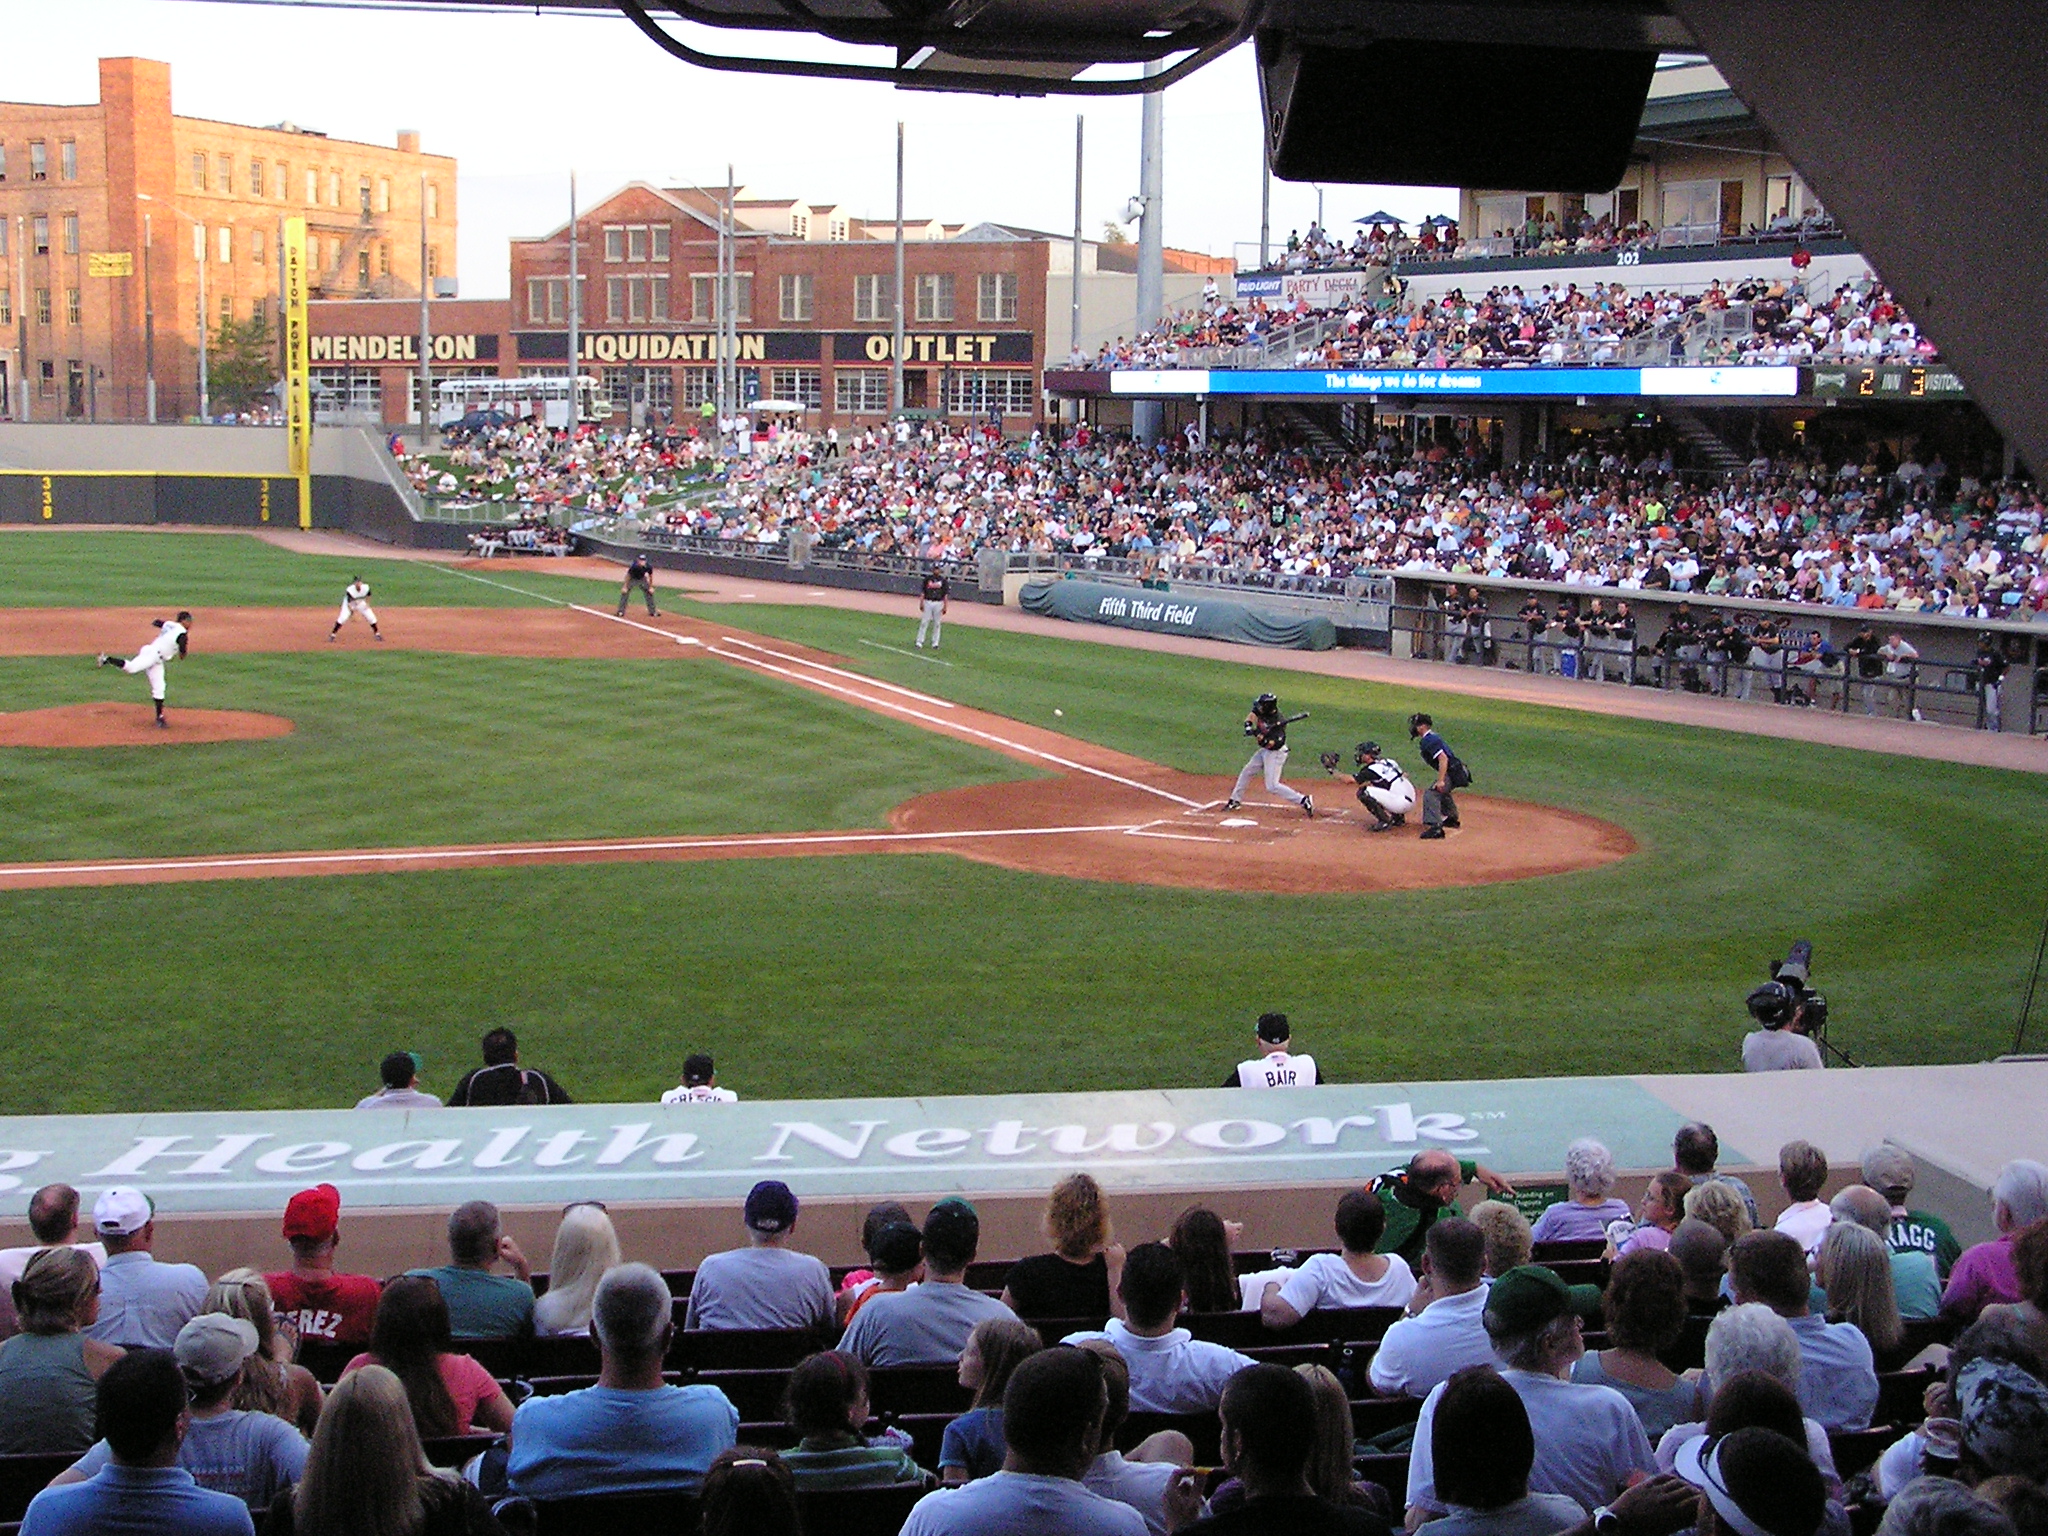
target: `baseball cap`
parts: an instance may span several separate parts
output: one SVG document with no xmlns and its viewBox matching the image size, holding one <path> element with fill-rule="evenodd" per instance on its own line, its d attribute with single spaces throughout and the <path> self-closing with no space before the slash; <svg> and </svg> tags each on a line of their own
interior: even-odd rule
<svg viewBox="0 0 2048 1536">
<path fill-rule="evenodd" d="M 1720 1437 L 1691 1440 L 1680 1450 L 1676 1470 L 1685 1480 L 1702 1489 L 1723 1525 L 1740 1536 L 1815 1536 L 1826 1514 L 1826 1494 L 1821 1475 L 1805 1450 L 1774 1430 L 1750 1427 Z"/>
<path fill-rule="evenodd" d="M 708 1083 L 715 1074 L 713 1058 L 707 1054 L 698 1053 L 687 1056 L 683 1068 L 683 1082 L 687 1085 L 699 1085 Z"/>
<path fill-rule="evenodd" d="M 1554 1271 L 1538 1264 L 1515 1266 L 1495 1279 L 1483 1309 L 1493 1332 L 1512 1335 L 1533 1332 L 1567 1312 L 1586 1319 L 1600 1315 L 1602 1293 L 1592 1285 L 1569 1285 Z"/>
<path fill-rule="evenodd" d="M 893 1274 L 906 1273 L 915 1267 L 923 1256 L 922 1236 L 917 1228 L 905 1223 L 891 1223 L 878 1232 L 869 1250 L 870 1262 L 878 1270 Z"/>
<path fill-rule="evenodd" d="M 1259 1018 L 1257 1026 L 1257 1037 L 1260 1041 L 1271 1044 L 1285 1043 L 1290 1037 L 1289 1024 L 1285 1013 L 1264 1013 Z"/>
<path fill-rule="evenodd" d="M 139 1231 L 153 1219 L 154 1203 L 138 1189 L 118 1186 L 106 1189 L 96 1199 L 93 1210 L 94 1228 L 100 1236 L 129 1236 Z"/>
<path fill-rule="evenodd" d="M 1962 1370 L 1957 1383 L 1963 1447 L 1992 1475 L 2014 1474 L 2038 1482 L 2048 1477 L 2048 1386 L 2011 1362 L 1985 1357 L 1973 1361 Z"/>
<path fill-rule="evenodd" d="M 1866 1153 L 1861 1162 L 1861 1171 L 1866 1183 L 1882 1192 L 1911 1191 L 1915 1182 L 1915 1171 L 1912 1158 L 1901 1149 L 1891 1144 L 1880 1144 Z"/>
<path fill-rule="evenodd" d="M 757 1183 L 750 1192 L 745 1202 L 744 1219 L 746 1226 L 753 1231 L 771 1235 L 788 1230 L 796 1220 L 799 1207 L 797 1199 L 786 1184 L 775 1180 L 765 1180 Z"/>
<path fill-rule="evenodd" d="M 205 1313 L 194 1317 L 181 1328 L 175 1339 L 173 1351 L 178 1364 L 189 1376 L 205 1382 L 218 1382 L 231 1375 L 258 1350 L 259 1340 L 256 1328 L 249 1321 L 223 1313 Z"/>
<path fill-rule="evenodd" d="M 283 1236 L 287 1239 L 325 1240 L 336 1232 L 341 1201 L 338 1189 L 334 1185 L 324 1183 L 294 1195 L 288 1203 L 283 1220 Z"/>
</svg>

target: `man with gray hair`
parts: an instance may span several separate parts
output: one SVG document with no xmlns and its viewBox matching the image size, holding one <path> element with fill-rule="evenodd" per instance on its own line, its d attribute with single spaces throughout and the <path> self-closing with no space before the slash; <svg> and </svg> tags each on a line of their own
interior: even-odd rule
<svg viewBox="0 0 2048 1536">
<path fill-rule="evenodd" d="M 509 1439 L 508 1486 L 516 1495 L 543 1499 L 698 1488 L 713 1459 L 736 1443 L 739 1413 L 719 1388 L 707 1385 L 671 1386 L 662 1379 L 663 1362 L 674 1333 L 672 1299 L 662 1275 L 647 1265 L 627 1262 L 604 1273 L 593 1298 L 592 1327 L 602 1363 L 597 1385 L 579 1391 L 530 1398 L 516 1409 Z"/>
<path fill-rule="evenodd" d="M 435 1280 L 448 1307 L 451 1335 L 457 1339 L 513 1338 L 531 1334 L 535 1298 L 530 1281 L 530 1264 L 517 1242 L 502 1231 L 499 1211 L 493 1203 L 480 1200 L 459 1205 L 447 1221 L 447 1237 L 452 1259 L 448 1265 L 407 1271 Z M 502 1260 L 512 1272 L 509 1276 L 493 1273 L 494 1266 Z"/>
<path fill-rule="evenodd" d="M 1875 1536 L 2016 1536 L 2014 1523 L 2004 1510 L 1950 1478 L 1924 1475 L 1907 1484 L 1887 1506 Z"/>
<path fill-rule="evenodd" d="M 1860 1165 L 1864 1181 L 1890 1202 L 1892 1220 L 1889 1241 L 1895 1252 L 1920 1251 L 1932 1257 L 1940 1281 L 1945 1283 L 1962 1249 L 1947 1223 L 1937 1215 L 1907 1209 L 1906 1201 L 1915 1184 L 1916 1172 L 1912 1158 L 1900 1148 L 1885 1142 L 1866 1153 Z"/>
<path fill-rule="evenodd" d="M 2026 1158 L 2006 1163 L 1992 1186 L 1993 1218 L 1998 1237 L 1963 1252 L 1952 1272 L 1941 1302 L 1941 1314 L 1960 1324 L 1972 1323 L 1987 1304 L 2017 1302 L 2022 1298 L 2012 1248 L 2020 1229 L 2048 1218 L 2048 1166 Z"/>
<path fill-rule="evenodd" d="M 1528 1483 L 1529 1491 L 1567 1495 L 1588 1510 L 1604 1507 L 1640 1476 L 1655 1473 L 1655 1458 L 1641 1421 L 1630 1401 L 1614 1388 L 1569 1381 L 1570 1368 L 1585 1354 L 1580 1318 L 1599 1314 L 1600 1294 L 1593 1286 L 1569 1286 L 1551 1269 L 1528 1264 L 1496 1278 L 1485 1302 L 1484 1323 L 1502 1367 L 1502 1378 L 1518 1393 L 1528 1414 L 1536 1452 Z M 1424 1401 L 1417 1423 L 1410 1462 L 1406 1502 L 1409 1529 L 1448 1510 L 1436 1493 L 1432 1455 L 1434 1411 L 1446 1388 L 1440 1383 Z"/>
<path fill-rule="evenodd" d="M 1885 1196 L 1867 1185 L 1851 1185 L 1838 1192 L 1828 1204 L 1833 1223 L 1849 1222 L 1866 1228 L 1886 1243 L 1890 1259 L 1896 1303 L 1902 1318 L 1925 1319 L 1936 1317 L 1939 1311 L 1941 1284 L 1932 1254 L 1913 1249 L 1901 1250 L 1891 1245 L 1892 1206 Z"/>
</svg>

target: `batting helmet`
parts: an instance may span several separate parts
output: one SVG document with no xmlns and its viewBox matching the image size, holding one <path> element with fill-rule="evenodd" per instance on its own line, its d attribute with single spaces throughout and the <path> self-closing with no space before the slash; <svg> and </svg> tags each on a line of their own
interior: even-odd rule
<svg viewBox="0 0 2048 1536">
<path fill-rule="evenodd" d="M 1278 707 L 1277 696 L 1267 691 L 1258 696 L 1254 701 L 1253 707 L 1255 711 L 1261 714 L 1270 714 L 1277 713 Z"/>
</svg>

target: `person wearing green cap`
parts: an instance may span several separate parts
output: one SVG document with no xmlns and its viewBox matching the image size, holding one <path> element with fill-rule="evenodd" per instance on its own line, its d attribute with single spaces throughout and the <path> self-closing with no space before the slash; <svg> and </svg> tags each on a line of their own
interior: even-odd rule
<svg viewBox="0 0 2048 1536">
<path fill-rule="evenodd" d="M 1455 1208 L 1458 1194 L 1465 1184 L 1478 1180 L 1494 1195 L 1511 1195 L 1514 1187 L 1505 1177 L 1479 1163 L 1457 1159 L 1444 1149 L 1434 1148 L 1416 1153 L 1404 1168 L 1377 1176 L 1369 1186 L 1385 1207 L 1386 1227 L 1376 1246 L 1377 1253 L 1398 1255 L 1413 1269 L 1419 1262 L 1429 1227 L 1443 1214 Z"/>
<path fill-rule="evenodd" d="M 1530 1492 L 1564 1494 L 1589 1510 L 1606 1506 L 1637 1477 L 1656 1473 L 1654 1455 L 1638 1414 L 1625 1396 L 1609 1387 L 1570 1382 L 1568 1373 L 1584 1352 L 1580 1319 L 1599 1314 L 1600 1294 L 1596 1287 L 1567 1285 L 1552 1269 L 1525 1264 L 1496 1277 L 1485 1305 L 1484 1324 L 1507 1381 L 1527 1409 L 1535 1445 L 1535 1458 L 1528 1484 Z M 1432 1454 L 1433 1416 L 1446 1387 L 1438 1385 L 1424 1401 L 1417 1423 L 1406 1498 L 1409 1528 L 1444 1512 L 1448 1504 L 1437 1495 Z"/>
</svg>

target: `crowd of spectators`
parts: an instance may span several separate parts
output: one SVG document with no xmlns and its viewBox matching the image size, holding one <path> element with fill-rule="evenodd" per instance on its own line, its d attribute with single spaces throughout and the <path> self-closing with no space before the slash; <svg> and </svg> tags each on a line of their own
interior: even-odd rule
<svg viewBox="0 0 2048 1536">
<path fill-rule="evenodd" d="M 1268 258 L 1264 271 L 1298 272 L 1370 265 L 1403 265 L 1459 259 L 1473 255 L 1563 257 L 1655 249 L 1667 243 L 1665 232 L 1646 220 L 1617 221 L 1611 212 L 1596 214 L 1568 210 L 1528 217 L 1518 224 L 1479 230 L 1477 246 L 1461 234 L 1458 223 L 1440 215 L 1419 222 L 1412 236 L 1403 222 L 1362 220 L 1348 244 L 1312 222 L 1306 233 L 1291 229 L 1283 249 Z M 1717 228 L 1706 243 L 1810 242 L 1841 237 L 1842 232 L 1826 212 L 1816 209 L 1799 215 L 1781 214 L 1761 226 L 1751 224 L 1732 237 Z M 1703 231 L 1688 227 L 1673 231 L 1673 238 L 1685 246 L 1699 245 Z"/>
<path fill-rule="evenodd" d="M 1529 1223 L 1504 1177 L 1442 1151 L 1424 1152 L 1335 1201 L 1333 1251 L 1232 1263 L 1241 1231 L 1207 1206 L 1185 1211 L 1162 1240 L 1119 1245 L 1106 1193 L 1085 1173 L 1059 1182 L 1044 1212 L 1049 1252 L 1010 1259 L 999 1291 L 970 1285 L 982 1225 L 965 1199 L 939 1199 L 920 1222 L 893 1201 L 870 1211 L 861 1234 L 871 1267 L 835 1272 L 796 1245 L 801 1203 L 783 1182 L 757 1183 L 739 1212 L 747 1243 L 672 1276 L 630 1259 L 601 1204 L 580 1201 L 563 1211 L 543 1285 L 486 1201 L 449 1215 L 447 1261 L 385 1279 L 336 1272 L 341 1198 L 326 1184 L 295 1195 L 283 1221 L 289 1268 L 205 1275 L 155 1257 L 155 1207 L 142 1190 L 105 1189 L 90 1210 L 98 1251 L 79 1244 L 79 1195 L 61 1184 L 33 1196 L 34 1245 L 0 1255 L 18 1274 L 0 1357 L 0 1453 L 56 1456 L 54 1481 L 29 1507 L 22 1531 L 327 1532 L 497 1536 L 558 1499 L 696 1495 L 706 1531 L 798 1532 L 801 1495 L 874 1488 L 918 1496 L 905 1536 L 1319 1532 L 1382 1536 L 1398 1525 L 1448 1536 L 1668 1536 L 1689 1526 L 1727 1536 L 1839 1536 L 1873 1527 L 1890 1536 L 2038 1536 L 2048 1477 L 2048 1166 L 2014 1161 L 1992 1187 L 1994 1239 L 1963 1250 L 1940 1219 L 1911 1208 L 1913 1162 L 1884 1144 L 1826 1201 L 1827 1159 L 1803 1140 L 1782 1149 L 1769 1225 L 1749 1184 L 1720 1170 L 1712 1128 L 1688 1124 L 1635 1210 L 1616 1198 L 1613 1155 L 1592 1137 L 1567 1147 L 1565 1192 Z M 681 1322 L 697 1337 L 811 1338 L 816 1350 L 782 1369 L 783 1424 L 746 1427 L 720 1373 L 669 1375 Z M 873 1413 L 876 1373 L 956 1374 L 963 1399 L 936 1447 Z M 495 1375 L 475 1356 L 547 1337 L 589 1339 L 596 1375 L 543 1390 Z M 1293 1364 L 1259 1356 L 1258 1334 L 1285 1341 L 1314 1318 L 1376 1320 L 1355 1354 Z M 1885 1401 L 1890 1374 L 1925 1368 L 1925 1401 Z M 468 1434 L 466 1466 L 437 1469 L 426 1450 Z M 339 1370 L 325 1385 L 292 1356 L 318 1346 Z M 1205 1336 L 1231 1313 L 1246 1316 L 1229 1345 Z M 1395 1427 L 1361 1443 L 1358 1411 Z M 1406 1480 L 1361 1470 L 1392 1455 Z M 1205 1415 L 1219 1455 L 1196 1456 Z"/>
<path fill-rule="evenodd" d="M 574 429 L 553 428 L 529 417 L 469 429 L 447 429 L 438 456 L 409 452 L 404 439 L 394 436 L 388 445 L 403 472 L 421 494 L 487 509 L 499 503 L 578 516 L 639 516 L 651 506 L 673 501 L 698 481 L 700 464 L 716 455 L 713 446 L 698 437 L 669 431 L 627 430 L 586 423 Z"/>
</svg>

